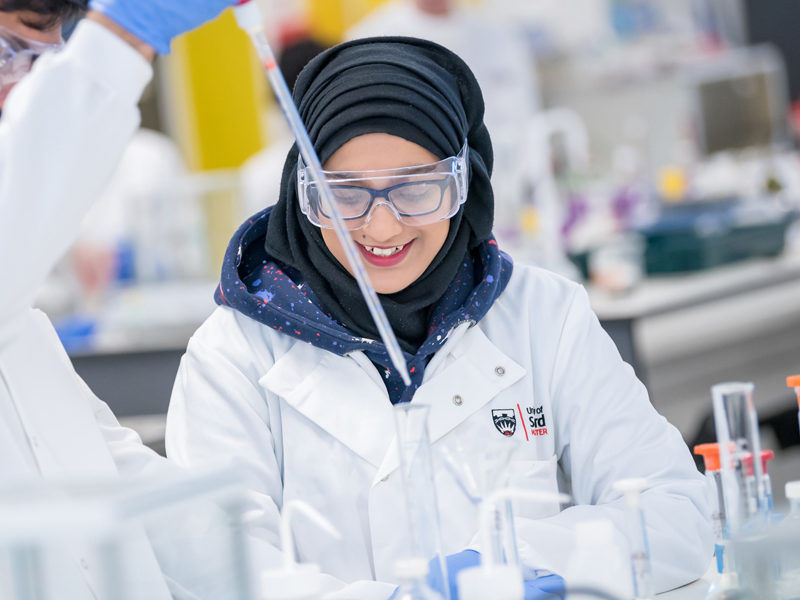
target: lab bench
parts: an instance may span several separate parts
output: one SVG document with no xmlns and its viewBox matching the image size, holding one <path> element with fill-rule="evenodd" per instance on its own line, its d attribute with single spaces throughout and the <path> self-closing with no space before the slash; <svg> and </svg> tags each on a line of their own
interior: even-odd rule
<svg viewBox="0 0 800 600">
<path fill-rule="evenodd" d="M 792 251 L 774 259 L 759 259 L 727 265 L 710 270 L 683 275 L 652 277 L 645 280 L 627 295 L 612 295 L 591 286 L 587 287 L 591 305 L 604 328 L 615 342 L 623 359 L 632 366 L 641 380 L 647 384 L 646 359 L 643 355 L 641 339 L 636 330 L 644 320 L 677 313 L 700 307 L 711 306 L 759 293 L 777 297 L 786 296 L 786 301 L 780 302 L 772 312 L 759 311 L 759 305 L 738 321 L 730 321 L 726 324 L 727 332 L 713 331 L 719 337 L 726 335 L 733 341 L 740 337 L 754 334 L 753 327 L 764 329 L 779 328 L 781 320 L 786 324 L 800 323 L 800 295 L 794 295 L 800 292 L 800 251 Z M 692 347 L 691 332 L 675 332 L 684 336 L 670 341 L 670 331 L 662 331 L 660 336 L 674 347 L 681 344 L 688 349 Z M 761 304 L 769 306 L 769 299 L 765 296 Z"/>
<path fill-rule="evenodd" d="M 67 341 L 65 345 L 76 370 L 97 396 L 106 402 L 118 417 L 125 417 L 166 413 L 173 386 L 180 362 L 190 338 L 216 308 L 213 297 L 217 281 L 179 281 L 143 285 L 116 290 L 110 294 L 102 312 L 95 317 L 96 323 L 90 338 Z"/>
</svg>

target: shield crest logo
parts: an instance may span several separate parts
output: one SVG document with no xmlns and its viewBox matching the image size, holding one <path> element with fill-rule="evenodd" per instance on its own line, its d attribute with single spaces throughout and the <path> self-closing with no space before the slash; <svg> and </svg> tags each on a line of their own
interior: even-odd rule
<svg viewBox="0 0 800 600">
<path fill-rule="evenodd" d="M 498 431 L 505 436 L 509 437 L 514 435 L 516 428 L 516 415 L 513 409 L 496 409 L 492 411 L 493 422 Z"/>
</svg>

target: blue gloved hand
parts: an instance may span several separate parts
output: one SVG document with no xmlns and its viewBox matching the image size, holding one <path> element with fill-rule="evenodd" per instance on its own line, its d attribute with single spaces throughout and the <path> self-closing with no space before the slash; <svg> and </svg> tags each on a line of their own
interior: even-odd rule
<svg viewBox="0 0 800 600">
<path fill-rule="evenodd" d="M 563 600 L 566 594 L 565 587 L 565 582 L 562 577 L 555 575 L 551 575 L 538 578 L 524 583 L 524 596 L 525 600 Z"/>
<path fill-rule="evenodd" d="M 169 54 L 171 40 L 175 37 L 195 28 L 216 17 L 225 9 L 234 4 L 235 0 L 91 0 L 89 4 L 90 9 L 100 12 L 137 37 L 151 46 L 160 54 Z"/>
<path fill-rule="evenodd" d="M 456 577 L 459 572 L 464 569 L 480 565 L 480 553 L 473 550 L 466 550 L 459 553 L 445 557 L 451 600 L 458 600 L 458 594 L 456 581 Z M 434 558 L 429 564 L 428 586 L 435 590 L 444 590 L 443 578 L 438 558 Z"/>
</svg>

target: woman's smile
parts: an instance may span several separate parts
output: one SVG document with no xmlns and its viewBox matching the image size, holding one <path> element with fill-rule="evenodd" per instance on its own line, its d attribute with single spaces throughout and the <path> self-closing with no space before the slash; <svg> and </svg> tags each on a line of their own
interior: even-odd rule
<svg viewBox="0 0 800 600">
<path fill-rule="evenodd" d="M 372 246 L 356 242 L 363 256 L 370 264 L 379 267 L 391 267 L 400 264 L 408 255 L 414 241 L 413 240 L 404 244 L 392 246 Z"/>
</svg>

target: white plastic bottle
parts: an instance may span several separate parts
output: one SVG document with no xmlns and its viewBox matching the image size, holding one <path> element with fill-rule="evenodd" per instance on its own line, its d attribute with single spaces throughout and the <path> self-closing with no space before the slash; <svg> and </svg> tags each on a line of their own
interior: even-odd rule
<svg viewBox="0 0 800 600">
<path fill-rule="evenodd" d="M 324 532 L 336 540 L 341 539 L 341 534 L 331 523 L 305 502 L 295 500 L 286 503 L 282 511 L 280 531 L 284 561 L 283 568 L 264 571 L 261 575 L 261 600 L 322 600 L 322 591 L 320 577 L 320 567 L 315 564 L 297 564 L 295 560 L 295 548 L 291 529 L 291 525 L 294 514 L 300 513 L 315 524 Z"/>
<path fill-rule="evenodd" d="M 784 554 L 781 558 L 781 577 L 778 583 L 778 593 L 780 598 L 790 600 L 800 597 L 800 549 Z M 790 510 L 780 525 L 782 533 L 795 540 L 800 540 L 800 481 L 787 482 L 785 489 L 786 497 L 790 504 Z"/>
<path fill-rule="evenodd" d="M 399 560 L 395 563 L 395 576 L 401 583 L 394 600 L 443 600 L 441 595 L 432 589 L 427 584 L 427 578 L 429 570 L 429 562 L 421 558 L 411 558 L 407 559 Z"/>
<path fill-rule="evenodd" d="M 597 597 L 586 594 L 580 594 L 579 589 L 589 589 L 604 592 L 622 600 L 630 600 L 633 596 L 631 567 L 623 552 L 614 540 L 614 526 L 610 520 L 597 520 L 578 523 L 575 528 L 576 548 L 567 566 L 565 573 L 568 600 L 587 600 Z"/>
<path fill-rule="evenodd" d="M 785 489 L 786 497 L 790 504 L 790 510 L 784 519 L 784 523 L 793 525 L 800 527 L 800 481 L 787 482 Z"/>
<path fill-rule="evenodd" d="M 314 564 L 299 564 L 290 569 L 281 571 L 272 571 L 264 572 L 261 577 L 262 595 L 261 600 L 321 600 L 322 594 L 319 566 Z"/>
</svg>

